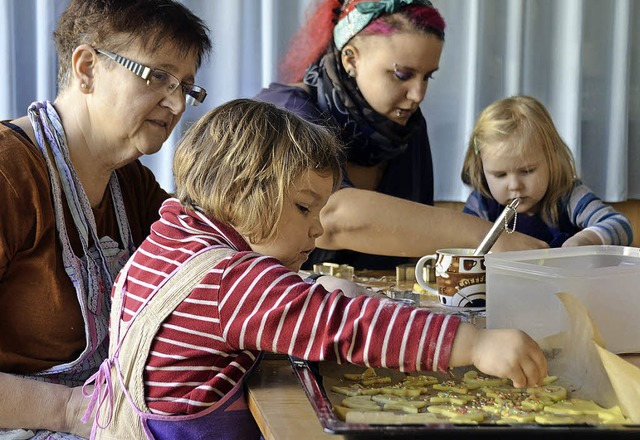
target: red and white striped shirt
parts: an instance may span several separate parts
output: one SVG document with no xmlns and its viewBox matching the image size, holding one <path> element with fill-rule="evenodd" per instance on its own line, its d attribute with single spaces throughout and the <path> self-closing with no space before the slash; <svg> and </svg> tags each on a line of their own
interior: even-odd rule
<svg viewBox="0 0 640 440">
<path fill-rule="evenodd" d="M 168 275 L 189 257 L 205 247 L 218 244 L 239 251 L 213 266 L 191 293 L 164 322 L 153 341 L 144 374 L 147 406 L 156 414 L 192 414 L 204 410 L 220 399 L 240 380 L 262 351 L 286 354 L 312 361 L 328 360 L 365 366 L 393 368 L 405 371 L 446 370 L 452 345 L 460 320 L 456 317 L 415 308 L 386 299 L 368 297 L 346 298 L 341 291 L 328 292 L 320 285 L 308 284 L 273 258 L 255 253 L 235 230 L 205 217 L 202 213 L 185 212 L 177 200 L 169 199 L 160 209 L 161 219 L 153 224 L 150 235 L 135 253 L 124 286 L 125 295 L 122 321 L 129 321 L 143 302 Z"/>
</svg>

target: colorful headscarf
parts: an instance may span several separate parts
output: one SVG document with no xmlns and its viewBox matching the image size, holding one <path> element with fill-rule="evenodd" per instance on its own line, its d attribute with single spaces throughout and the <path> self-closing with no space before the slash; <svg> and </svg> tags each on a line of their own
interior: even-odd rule
<svg viewBox="0 0 640 440">
<path fill-rule="evenodd" d="M 432 3 L 428 0 L 389 0 L 371 1 L 353 0 L 346 5 L 342 11 L 333 32 L 334 38 L 334 44 L 339 51 L 345 46 L 347 42 L 374 20 L 382 15 L 388 14 L 392 14 L 409 5 L 416 4 L 433 7 Z"/>
</svg>

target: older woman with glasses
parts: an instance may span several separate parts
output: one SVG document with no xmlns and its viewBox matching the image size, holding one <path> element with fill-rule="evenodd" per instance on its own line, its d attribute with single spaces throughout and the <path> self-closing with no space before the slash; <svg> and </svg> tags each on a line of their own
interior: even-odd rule
<svg viewBox="0 0 640 440">
<path fill-rule="evenodd" d="M 58 94 L 54 101 L 33 102 L 24 117 L 0 123 L 0 328 L 0 428 L 28 428 L 36 431 L 36 438 L 60 438 L 90 435 L 90 426 L 79 421 L 88 403 L 80 387 L 107 355 L 111 287 L 119 270 L 146 236 L 158 215 L 159 206 L 169 196 L 138 158 L 159 151 L 188 105 L 198 105 L 207 97 L 204 88 L 194 84 L 196 72 L 211 48 L 209 31 L 202 21 L 176 0 L 72 0 L 61 17 L 54 35 L 59 57 Z"/>
</svg>

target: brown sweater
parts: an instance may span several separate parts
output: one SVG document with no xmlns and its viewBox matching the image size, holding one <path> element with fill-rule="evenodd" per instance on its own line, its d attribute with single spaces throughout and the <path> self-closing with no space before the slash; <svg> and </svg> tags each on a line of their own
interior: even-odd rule
<svg viewBox="0 0 640 440">
<path fill-rule="evenodd" d="M 40 150 L 24 136 L 0 123 L 0 371 L 14 373 L 31 373 L 74 360 L 82 351 L 86 345 L 84 325 L 74 287 L 64 269 L 60 244 L 56 229 L 48 170 Z M 124 201 L 134 243 L 137 247 L 148 234 L 152 223 L 159 218 L 158 210 L 161 204 L 169 195 L 160 187 L 151 171 L 136 161 L 116 171 L 123 194 Z M 93 209 L 99 237 L 108 236 L 117 241 L 121 241 L 110 192 L 106 191 L 100 205 Z M 77 256 L 81 254 L 81 245 L 67 206 L 63 201 L 68 233 Z"/>
</svg>

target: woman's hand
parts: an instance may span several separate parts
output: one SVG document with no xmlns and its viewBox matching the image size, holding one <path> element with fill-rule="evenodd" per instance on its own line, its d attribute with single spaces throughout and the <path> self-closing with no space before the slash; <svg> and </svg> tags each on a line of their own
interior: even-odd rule
<svg viewBox="0 0 640 440">
<path fill-rule="evenodd" d="M 495 252 L 510 251 L 522 250 L 543 249 L 550 247 L 546 242 L 522 233 L 516 232 L 510 234 L 502 233 L 491 250 Z"/>
<path fill-rule="evenodd" d="M 38 381 L 5 373 L 0 373 L 0 427 L 29 429 L 33 431 L 40 430 L 45 430 L 57 432 L 66 432 L 88 438 L 91 430 L 91 424 L 84 424 L 81 420 L 90 400 L 82 395 L 82 387 L 71 388 L 64 385 Z"/>
<path fill-rule="evenodd" d="M 90 436 L 93 420 L 93 416 L 90 417 L 89 422 L 85 424 L 81 420 L 91 400 L 83 395 L 82 386 L 72 388 L 67 402 L 65 414 L 65 427 L 62 431 L 77 435 L 84 438 L 89 438 Z M 93 385 L 84 389 L 90 392 L 93 390 Z"/>
</svg>

